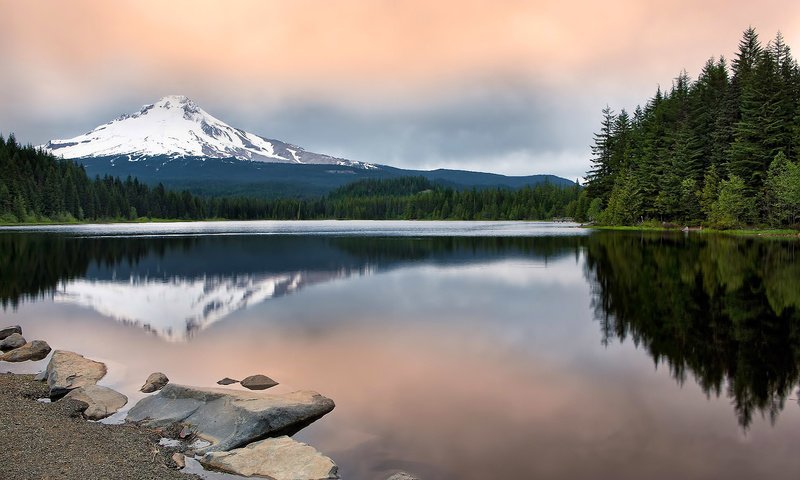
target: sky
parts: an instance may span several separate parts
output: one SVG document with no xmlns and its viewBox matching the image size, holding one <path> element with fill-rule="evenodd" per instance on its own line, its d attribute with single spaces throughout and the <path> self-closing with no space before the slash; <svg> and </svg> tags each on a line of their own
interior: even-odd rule
<svg viewBox="0 0 800 480">
<path fill-rule="evenodd" d="M 694 78 L 710 56 L 733 57 L 742 31 L 752 24 L 765 44 L 780 30 L 791 48 L 800 49 L 800 2 L 789 0 L 733 1 L 729 0 L 607 0 L 603 1 L 499 0 L 367 0 L 93 1 L 0 0 L 0 133 L 13 133 L 24 143 L 41 144 L 51 139 L 73 137 L 170 94 L 185 94 L 218 119 L 253 133 L 297 144 L 310 151 L 405 168 L 458 168 L 515 175 L 550 173 L 572 179 L 582 177 L 589 166 L 590 146 L 604 106 L 632 109 L 652 96 L 659 85 L 667 89 L 683 68 Z"/>
</svg>

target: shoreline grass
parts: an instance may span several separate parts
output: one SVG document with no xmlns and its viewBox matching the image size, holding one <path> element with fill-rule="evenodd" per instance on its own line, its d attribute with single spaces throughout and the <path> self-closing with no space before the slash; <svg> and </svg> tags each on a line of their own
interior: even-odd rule
<svg viewBox="0 0 800 480">
<path fill-rule="evenodd" d="M 731 229 L 726 230 L 700 227 L 691 227 L 686 233 L 697 234 L 713 234 L 730 235 L 748 237 L 767 237 L 800 238 L 800 230 L 788 229 L 777 229 L 769 228 L 761 229 L 757 228 Z M 684 227 L 669 227 L 649 225 L 631 226 L 595 225 L 587 225 L 582 227 L 583 228 L 605 231 L 628 231 L 651 232 L 682 232 Z"/>
</svg>

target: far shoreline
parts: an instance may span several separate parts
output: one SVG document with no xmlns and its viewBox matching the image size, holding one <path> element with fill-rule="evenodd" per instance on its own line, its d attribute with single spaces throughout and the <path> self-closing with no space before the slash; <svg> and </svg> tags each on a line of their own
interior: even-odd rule
<svg viewBox="0 0 800 480">
<path fill-rule="evenodd" d="M 118 219 L 110 220 L 60 222 L 56 221 L 0 223 L 0 230 L 10 227 L 14 229 L 22 227 L 109 225 L 154 224 L 185 223 L 205 223 L 212 222 L 216 223 L 233 222 L 305 222 L 324 221 L 347 222 L 354 221 L 377 222 L 493 222 L 546 223 L 558 224 L 579 229 L 602 231 L 633 232 L 668 232 L 677 233 L 682 232 L 696 234 L 714 234 L 744 237 L 769 238 L 800 239 L 800 230 L 789 229 L 757 228 L 731 229 L 726 230 L 707 228 L 701 226 L 683 227 L 676 227 L 641 225 L 628 226 L 620 225 L 595 225 L 576 222 L 569 222 L 550 220 L 514 220 L 492 219 L 483 220 L 439 219 L 367 219 L 345 218 L 293 219 L 228 219 L 224 218 L 194 219 L 178 219 L 148 218 L 143 217 L 135 220 L 122 220 Z"/>
<path fill-rule="evenodd" d="M 349 222 L 353 221 L 374 222 L 493 222 L 542 223 L 564 224 L 564 226 L 573 226 L 579 228 L 586 226 L 578 222 L 569 222 L 549 220 L 515 219 L 455 219 L 451 218 L 445 219 L 375 219 L 353 218 L 325 218 L 303 219 L 241 219 L 211 218 L 209 219 L 155 219 L 79 221 L 68 222 L 54 221 L 0 223 L 0 228 L 7 227 L 52 226 L 112 225 L 151 224 L 174 223 L 239 222 L 311 222 L 334 221 Z"/>
<path fill-rule="evenodd" d="M 637 232 L 663 232 L 701 234 L 705 235 L 714 234 L 735 236 L 742 237 L 748 237 L 800 239 L 800 230 L 788 229 L 771 229 L 767 228 L 763 229 L 755 228 L 722 230 L 698 226 L 690 227 L 661 227 L 640 225 L 638 226 L 592 225 L 584 225 L 579 228 L 583 228 L 602 231 Z"/>
</svg>

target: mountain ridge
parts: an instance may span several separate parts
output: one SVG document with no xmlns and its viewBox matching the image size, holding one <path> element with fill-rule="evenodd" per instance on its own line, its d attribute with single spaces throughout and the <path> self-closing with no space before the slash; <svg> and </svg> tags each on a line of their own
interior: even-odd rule
<svg viewBox="0 0 800 480">
<path fill-rule="evenodd" d="M 110 175 L 122 178 L 132 176 L 149 185 L 162 184 L 167 187 L 209 196 L 241 195 L 267 198 L 320 196 L 349 183 L 367 179 L 389 179 L 402 177 L 421 176 L 433 182 L 458 189 L 508 188 L 514 189 L 546 183 L 566 187 L 576 185 L 573 181 L 552 175 L 508 176 L 497 174 L 450 169 L 424 170 L 408 170 L 381 165 L 368 169 L 344 165 L 304 164 L 294 164 L 240 161 L 230 159 L 200 158 L 187 157 L 172 159 L 161 157 L 153 157 L 131 162 L 122 157 L 96 157 L 76 159 L 84 168 L 90 177 Z"/>
<path fill-rule="evenodd" d="M 347 183 L 364 179 L 385 179 L 406 176 L 422 176 L 429 180 L 457 188 L 482 188 L 493 187 L 518 188 L 548 182 L 563 186 L 575 185 L 572 181 L 551 175 L 509 176 L 489 173 L 447 169 L 427 170 L 408 170 L 390 166 L 345 159 L 308 151 L 297 145 L 253 134 L 231 126 L 208 113 L 187 97 L 180 95 L 169 95 L 130 114 L 124 114 L 84 134 L 66 139 L 54 139 L 41 146 L 46 151 L 82 164 L 90 176 L 131 176 L 151 185 L 162 183 L 166 186 L 188 189 L 194 193 L 218 195 L 251 195 L 265 197 L 322 195 Z"/>
</svg>

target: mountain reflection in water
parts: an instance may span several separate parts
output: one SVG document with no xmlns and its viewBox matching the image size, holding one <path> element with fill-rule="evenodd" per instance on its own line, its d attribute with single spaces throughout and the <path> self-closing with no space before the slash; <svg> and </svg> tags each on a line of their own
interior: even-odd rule
<svg viewBox="0 0 800 480">
<path fill-rule="evenodd" d="M 544 243 L 553 239 L 531 241 L 517 238 L 470 239 L 458 238 L 387 238 L 280 236 L 266 238 L 257 236 L 188 237 L 182 238 L 95 237 L 85 238 L 46 234 L 0 235 L 0 244 L 8 253 L 1 299 L 4 307 L 17 305 L 20 300 L 52 295 L 55 301 L 83 306 L 126 324 L 143 328 L 170 341 L 185 341 L 203 329 L 237 311 L 270 299 L 297 292 L 305 286 L 392 268 L 410 262 L 425 260 L 448 263 L 477 262 L 503 256 L 507 250 L 515 249 L 537 255 L 537 247 L 545 257 L 553 252 Z"/>
</svg>

